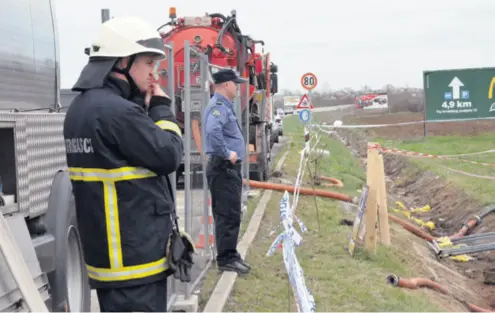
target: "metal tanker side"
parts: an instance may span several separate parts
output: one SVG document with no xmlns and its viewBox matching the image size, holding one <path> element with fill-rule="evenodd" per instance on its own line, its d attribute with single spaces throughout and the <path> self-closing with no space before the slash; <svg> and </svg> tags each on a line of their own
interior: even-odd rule
<svg viewBox="0 0 495 313">
<path fill-rule="evenodd" d="M 79 240 L 71 184 L 66 171 L 66 160 L 63 133 L 64 114 L 58 113 L 60 78 L 57 28 L 54 1 L 24 0 L 1 0 L 0 5 L 0 37 L 4 43 L 0 49 L 0 208 L 0 227 L 3 232 L 10 232 L 11 242 L 2 242 L 3 253 L 0 253 L 0 311 L 21 311 L 29 309 L 30 297 L 40 297 L 50 311 L 90 311 L 90 292 Z M 24 295 L 21 287 L 27 280 L 38 290 L 39 295 Z M 29 279 L 19 280 L 15 273 L 27 267 Z M 19 248 L 20 253 L 6 253 L 4 247 L 10 244 Z M 8 261 L 14 256 L 23 261 L 15 263 L 13 268 Z"/>
</svg>

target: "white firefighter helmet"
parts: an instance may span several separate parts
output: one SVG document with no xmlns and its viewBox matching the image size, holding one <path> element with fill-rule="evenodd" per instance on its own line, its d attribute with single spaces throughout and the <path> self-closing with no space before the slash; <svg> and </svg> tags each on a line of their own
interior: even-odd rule
<svg viewBox="0 0 495 313">
<path fill-rule="evenodd" d="M 133 17 L 118 17 L 109 20 L 102 24 L 96 38 L 92 43 L 90 48 L 86 48 L 85 52 L 89 57 L 89 62 L 83 69 L 77 81 L 71 90 L 76 91 L 83 91 L 89 89 L 102 87 L 107 79 L 109 72 L 116 72 L 124 75 L 131 86 L 132 92 L 138 92 L 137 86 L 130 74 L 130 70 L 136 56 L 145 53 L 150 53 L 156 56 L 157 61 L 162 60 L 166 58 L 165 46 L 159 33 L 151 24 L 139 18 Z M 127 67 L 123 69 L 117 68 L 114 66 L 119 58 L 130 57 Z"/>
<path fill-rule="evenodd" d="M 164 43 L 158 31 L 148 22 L 136 17 L 117 17 L 107 21 L 101 25 L 99 33 L 89 49 L 89 57 L 124 57 L 142 53 L 152 53 L 157 55 L 159 59 L 164 59 L 166 56 Z"/>
</svg>

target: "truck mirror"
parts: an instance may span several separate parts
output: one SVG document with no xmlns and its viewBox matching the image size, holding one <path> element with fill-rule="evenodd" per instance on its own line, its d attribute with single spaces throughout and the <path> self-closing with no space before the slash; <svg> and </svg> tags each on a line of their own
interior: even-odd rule
<svg viewBox="0 0 495 313">
<path fill-rule="evenodd" d="M 276 94 L 278 91 L 278 78 L 277 74 L 273 73 L 269 76 L 271 76 L 271 88 L 270 93 L 272 94 Z"/>
<path fill-rule="evenodd" d="M 277 73 L 278 71 L 278 66 L 272 62 L 271 61 L 270 68 L 270 72 L 273 73 Z"/>
</svg>

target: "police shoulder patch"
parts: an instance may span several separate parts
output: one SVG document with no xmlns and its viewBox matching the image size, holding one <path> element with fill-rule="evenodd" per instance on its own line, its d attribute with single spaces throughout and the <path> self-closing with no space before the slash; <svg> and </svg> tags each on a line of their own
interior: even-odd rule
<svg viewBox="0 0 495 313">
<path fill-rule="evenodd" d="M 217 117 L 221 115 L 221 113 L 219 109 L 214 109 L 212 112 L 213 116 L 217 116 Z"/>
</svg>

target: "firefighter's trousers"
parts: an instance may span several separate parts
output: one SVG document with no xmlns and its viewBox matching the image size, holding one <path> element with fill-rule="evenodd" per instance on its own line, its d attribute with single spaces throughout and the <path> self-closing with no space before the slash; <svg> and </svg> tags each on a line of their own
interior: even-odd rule
<svg viewBox="0 0 495 313">
<path fill-rule="evenodd" d="M 147 284 L 121 288 L 97 289 L 97 295 L 101 312 L 167 312 L 167 280 L 161 280 L 156 282 Z"/>
<path fill-rule="evenodd" d="M 211 196 L 212 211 L 215 223 L 215 235 L 217 251 L 217 265 L 221 266 L 236 260 L 240 260 L 240 255 L 237 250 L 237 245 L 241 222 L 242 196 L 242 183 L 241 164 L 239 160 L 235 165 L 229 161 L 219 157 L 210 156 L 207 166 L 206 173 Z"/>
</svg>

